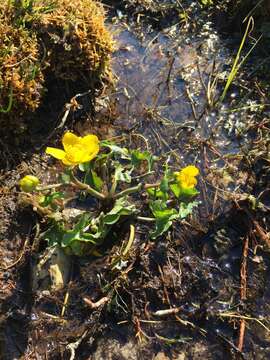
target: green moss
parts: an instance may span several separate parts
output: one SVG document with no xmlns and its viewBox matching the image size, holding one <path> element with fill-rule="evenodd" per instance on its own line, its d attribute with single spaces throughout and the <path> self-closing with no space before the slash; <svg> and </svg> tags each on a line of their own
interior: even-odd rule
<svg viewBox="0 0 270 360">
<path fill-rule="evenodd" d="M 47 76 L 51 79 L 63 79 L 74 82 L 79 81 L 93 89 L 101 85 L 105 77 L 110 79 L 110 55 L 113 49 L 113 43 L 111 37 L 104 24 L 105 14 L 102 6 L 97 2 L 90 0 L 79 0 L 75 1 L 65 0 L 3 0 L 0 5 L 0 124 L 2 129 L 17 133 L 23 131 L 28 125 L 27 120 L 28 114 L 34 112 L 40 105 L 44 91 L 44 80 Z"/>
<path fill-rule="evenodd" d="M 76 1 L 66 0 L 57 1 L 43 0 L 42 3 L 44 8 L 53 8 L 53 10 L 41 13 L 39 17 L 34 20 L 32 25 L 35 30 L 47 49 L 46 56 L 50 71 L 53 72 L 56 78 L 67 79 L 74 81 L 85 78 L 93 83 L 100 80 L 100 77 L 110 73 L 109 68 L 109 63 L 110 55 L 113 49 L 113 43 L 110 34 L 104 24 L 105 14 L 102 6 L 95 1 L 83 0 Z"/>
<path fill-rule="evenodd" d="M 0 27 L 0 46 L 1 50 L 0 55 L 0 123 L 6 122 L 10 123 L 13 117 L 18 117 L 28 111 L 33 111 L 39 106 L 42 90 L 44 80 L 43 75 L 40 69 L 40 65 L 37 39 L 34 33 L 29 32 L 26 28 L 21 27 L 17 28 L 5 22 L 2 17 Z"/>
</svg>

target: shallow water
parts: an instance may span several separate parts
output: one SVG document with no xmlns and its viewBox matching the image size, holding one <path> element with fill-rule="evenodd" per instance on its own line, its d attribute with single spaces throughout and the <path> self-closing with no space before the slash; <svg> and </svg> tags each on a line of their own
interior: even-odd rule
<svg viewBox="0 0 270 360">
<path fill-rule="evenodd" d="M 188 144 L 195 140 L 199 143 L 210 141 L 220 154 L 235 154 L 240 150 L 239 141 L 234 134 L 233 130 L 239 121 L 238 114 L 230 114 L 226 105 L 211 109 L 207 103 L 206 86 L 213 81 L 216 73 L 222 74 L 224 66 L 228 60 L 228 52 L 225 47 L 220 46 L 221 41 L 214 30 L 209 39 L 209 23 L 207 28 L 208 40 L 205 41 L 203 32 L 198 36 L 191 39 L 181 34 L 177 36 L 175 30 L 171 29 L 165 33 L 156 33 L 144 36 L 140 39 L 131 28 L 119 24 L 114 27 L 118 49 L 114 54 L 113 63 L 113 69 L 118 79 L 116 92 L 113 96 L 116 124 L 128 129 L 139 128 L 141 134 L 151 138 L 157 149 L 165 151 L 174 150 L 186 161 L 205 161 L 201 154 L 183 154 Z M 221 90 L 218 85 L 211 96 L 217 100 Z M 231 100 L 235 94 L 233 92 Z"/>
<path fill-rule="evenodd" d="M 217 196 L 219 189 L 228 193 L 245 188 L 247 173 L 240 168 L 241 158 L 254 142 L 247 130 L 256 117 L 256 113 L 251 109 L 233 111 L 242 105 L 238 89 L 232 85 L 224 104 L 217 102 L 223 89 L 218 83 L 212 94 L 207 98 L 207 87 L 213 83 L 216 76 L 224 77 L 225 71 L 229 71 L 230 55 L 225 44 L 208 22 L 205 27 L 205 31 L 191 38 L 172 29 L 164 33 L 140 34 L 121 22 L 114 26 L 118 48 L 113 57 L 113 69 L 118 78 L 116 91 L 111 98 L 114 104 L 115 125 L 131 132 L 135 132 L 143 136 L 148 146 L 157 154 L 170 154 L 176 167 L 194 163 L 200 168 L 204 178 L 200 185 L 202 203 L 199 212 L 200 221 L 208 223 L 224 212 L 229 203 L 225 197 Z M 212 262 L 213 250 L 218 252 L 214 257 L 217 268 L 227 277 L 227 281 L 239 282 L 239 269 L 241 262 L 242 244 L 239 240 L 239 234 L 229 235 L 227 239 L 234 239 L 235 244 L 227 244 L 223 254 L 218 240 L 206 240 L 203 255 L 206 261 Z M 249 325 L 250 331 L 247 336 L 247 347 L 261 350 L 262 358 L 268 354 L 268 331 L 260 326 L 261 337 L 266 341 L 261 348 L 255 334 L 258 323 L 252 321 Z M 217 301 L 211 304 L 220 312 L 230 311 L 230 303 Z M 223 336 L 227 336 L 225 329 L 227 325 L 220 321 L 213 320 L 213 327 Z M 259 301 L 256 311 L 267 320 L 266 314 L 262 309 Z M 266 291 L 263 298 L 263 304 L 269 302 L 269 295 Z M 209 234 L 213 239 L 216 235 L 215 230 L 211 230 Z M 223 281 L 221 277 L 218 291 L 222 291 Z M 257 278 L 257 286 L 263 288 L 261 281 Z M 227 225 L 234 224 L 233 216 Z M 211 107 L 210 101 L 216 101 L 216 105 Z M 257 103 L 244 99 L 247 104 Z M 210 169 L 213 175 L 208 175 Z M 254 277 L 250 274 L 251 282 Z M 234 294 L 239 290 L 234 289 Z"/>
</svg>

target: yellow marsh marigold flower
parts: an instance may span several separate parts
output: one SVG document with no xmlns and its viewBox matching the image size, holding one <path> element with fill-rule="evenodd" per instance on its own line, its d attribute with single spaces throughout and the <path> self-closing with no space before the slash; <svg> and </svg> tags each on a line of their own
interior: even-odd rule
<svg viewBox="0 0 270 360">
<path fill-rule="evenodd" d="M 34 191 L 39 184 L 40 183 L 39 179 L 35 176 L 31 175 L 25 175 L 19 182 L 19 183 L 21 190 L 25 192 L 29 192 Z"/>
<path fill-rule="evenodd" d="M 175 173 L 179 186 L 184 189 L 192 189 L 197 185 L 197 181 L 196 176 L 200 175 L 199 174 L 199 169 L 196 167 L 192 165 L 189 165 L 181 170 L 180 172 Z"/>
<path fill-rule="evenodd" d="M 57 149 L 59 148 L 47 147 L 46 149 L 46 153 L 52 156 L 57 159 L 61 160 L 65 165 L 72 166 L 87 162 L 95 158 L 99 151 L 99 140 L 97 136 L 93 135 L 89 135 L 82 137 L 77 136 L 70 132 L 66 132 L 62 139 L 62 143 L 65 150 Z"/>
</svg>

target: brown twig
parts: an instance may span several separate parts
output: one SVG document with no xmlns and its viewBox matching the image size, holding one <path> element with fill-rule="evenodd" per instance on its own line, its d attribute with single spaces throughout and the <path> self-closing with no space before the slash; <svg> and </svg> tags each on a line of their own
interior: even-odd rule
<svg viewBox="0 0 270 360">
<path fill-rule="evenodd" d="M 243 247 L 242 260 L 240 272 L 241 285 L 240 288 L 240 296 L 241 300 L 246 300 L 247 296 L 247 260 L 248 252 L 249 240 L 249 236 L 246 236 Z"/>
<path fill-rule="evenodd" d="M 158 267 L 161 277 L 163 285 L 164 293 L 166 301 L 169 304 L 167 305 L 171 305 L 169 296 L 165 282 L 164 275 L 162 269 L 160 265 L 158 265 Z"/>
<path fill-rule="evenodd" d="M 94 302 L 90 299 L 86 297 L 84 297 L 83 300 L 91 309 L 95 309 L 99 308 L 99 307 L 104 305 L 110 300 L 109 297 L 104 297 L 99 300 L 100 301 Z"/>
<path fill-rule="evenodd" d="M 185 87 L 186 93 L 186 94 L 190 102 L 190 104 L 192 111 L 194 119 L 197 121 L 198 119 L 196 111 L 196 109 L 195 105 L 194 100 L 193 100 L 189 90 L 187 86 Z"/>
<path fill-rule="evenodd" d="M 179 313 L 181 309 L 180 307 L 176 308 L 172 308 L 161 310 L 159 310 L 153 313 L 154 316 L 156 316 L 160 317 Z"/>
<path fill-rule="evenodd" d="M 241 266 L 240 271 L 240 299 L 242 300 L 246 300 L 247 296 L 247 262 L 248 252 L 249 240 L 249 236 L 247 235 L 244 241 L 243 247 L 242 258 Z M 238 348 L 242 353 L 244 342 L 245 330 L 246 324 L 245 319 L 241 319 L 240 322 L 239 335 L 238 344 Z"/>
<path fill-rule="evenodd" d="M 262 241 L 266 243 L 269 248 L 270 248 L 270 238 L 269 234 L 265 233 L 264 229 L 262 228 L 256 220 L 253 220 L 253 222 L 255 229 L 256 233 L 260 238 Z"/>
<path fill-rule="evenodd" d="M 257 235 L 262 241 L 263 242 L 270 248 L 270 238 L 269 234 L 265 232 L 265 231 L 262 227 L 258 222 L 258 221 L 254 219 L 251 213 L 248 209 L 244 209 L 250 221 L 252 222 L 254 226 L 254 230 Z"/>
</svg>

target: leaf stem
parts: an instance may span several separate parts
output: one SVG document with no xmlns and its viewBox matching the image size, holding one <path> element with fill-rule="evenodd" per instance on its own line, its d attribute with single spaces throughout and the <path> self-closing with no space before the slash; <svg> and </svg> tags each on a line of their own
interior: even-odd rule
<svg viewBox="0 0 270 360">
<path fill-rule="evenodd" d="M 117 186 L 117 181 L 114 177 L 114 180 L 113 180 L 111 188 L 109 194 L 110 197 L 113 197 L 115 194 Z"/>
<path fill-rule="evenodd" d="M 53 189 L 58 188 L 67 184 L 62 183 L 58 183 L 56 184 L 50 184 L 46 186 L 38 186 L 36 189 L 36 191 L 43 191 Z"/>
<path fill-rule="evenodd" d="M 159 187 L 161 183 L 159 182 L 160 183 L 149 184 L 145 184 L 144 187 L 145 190 L 152 188 L 158 188 Z"/>
<path fill-rule="evenodd" d="M 135 192 L 137 192 L 141 190 L 146 190 L 152 188 L 157 188 L 159 187 L 161 183 L 159 181 L 158 183 L 148 184 L 141 184 L 141 183 L 136 186 L 128 188 L 116 194 L 111 198 L 116 199 L 117 199 Z M 172 182 L 169 183 L 173 183 L 173 180 Z"/>
<path fill-rule="evenodd" d="M 136 192 L 140 191 L 142 189 L 142 185 L 141 183 L 136 186 L 128 188 L 118 193 L 113 196 L 113 199 L 118 199 L 122 197 L 130 194 Z"/>
<path fill-rule="evenodd" d="M 130 227 L 130 233 L 128 242 L 122 254 L 123 256 L 127 255 L 128 251 L 129 251 L 135 238 L 135 229 L 134 225 L 131 224 Z"/>
<path fill-rule="evenodd" d="M 88 192 L 91 195 L 101 200 L 105 200 L 106 198 L 107 197 L 103 194 L 97 191 L 87 184 L 85 184 L 81 182 L 72 174 L 72 178 L 73 182 L 70 183 L 70 184 Z"/>
<path fill-rule="evenodd" d="M 157 220 L 154 218 L 147 217 L 137 216 L 136 219 L 140 221 L 150 222 L 154 222 Z"/>
</svg>

